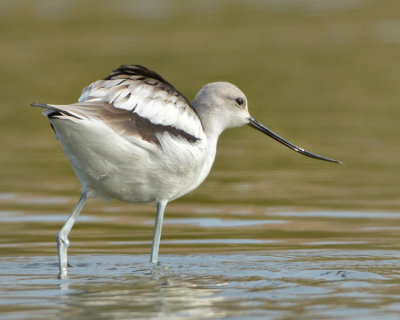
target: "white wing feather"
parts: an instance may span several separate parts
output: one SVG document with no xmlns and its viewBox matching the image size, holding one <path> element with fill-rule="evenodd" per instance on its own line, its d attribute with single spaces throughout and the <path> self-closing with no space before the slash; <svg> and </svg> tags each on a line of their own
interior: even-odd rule
<svg viewBox="0 0 400 320">
<path fill-rule="evenodd" d="M 202 125 L 198 116 L 191 106 L 186 103 L 185 99 L 179 95 L 174 94 L 165 90 L 154 84 L 150 84 L 139 79 L 132 77 L 128 79 L 100 80 L 93 83 L 84 89 L 78 102 L 93 102 L 98 101 L 110 103 L 116 108 L 131 111 L 157 125 L 171 126 L 179 130 L 181 130 L 197 138 L 202 138 Z"/>
</svg>

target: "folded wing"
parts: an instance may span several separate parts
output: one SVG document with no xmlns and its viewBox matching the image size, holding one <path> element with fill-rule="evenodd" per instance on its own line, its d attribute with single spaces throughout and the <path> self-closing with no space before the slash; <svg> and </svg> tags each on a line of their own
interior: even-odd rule
<svg viewBox="0 0 400 320">
<path fill-rule="evenodd" d="M 70 105 L 31 104 L 33 106 L 45 108 L 44 114 L 50 118 L 68 118 L 73 121 L 86 120 L 99 120 L 103 122 L 117 133 L 123 136 L 140 135 L 144 140 L 159 144 L 158 136 L 166 132 L 174 136 L 185 139 L 189 142 L 194 143 L 202 138 L 202 124 L 196 112 L 188 100 L 168 82 L 156 73 L 144 67 L 137 65 L 122 65 L 103 80 L 96 81 L 84 89 L 78 103 Z"/>
</svg>

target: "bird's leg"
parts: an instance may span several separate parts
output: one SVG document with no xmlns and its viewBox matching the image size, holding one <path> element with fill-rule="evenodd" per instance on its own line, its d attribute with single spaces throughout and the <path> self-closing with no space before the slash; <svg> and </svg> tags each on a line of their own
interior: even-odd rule
<svg viewBox="0 0 400 320">
<path fill-rule="evenodd" d="M 59 263 L 60 273 L 60 278 L 63 279 L 67 277 L 68 262 L 67 255 L 67 251 L 69 244 L 68 236 L 75 222 L 77 217 L 81 211 L 86 201 L 87 197 L 86 193 L 83 192 L 71 215 L 70 215 L 68 219 L 57 235 L 57 242 Z"/>
<path fill-rule="evenodd" d="M 150 262 L 155 264 L 158 260 L 158 254 L 161 236 L 163 219 L 165 208 L 167 204 L 168 200 L 162 200 L 157 203 L 157 211 L 154 229 L 151 257 Z"/>
</svg>

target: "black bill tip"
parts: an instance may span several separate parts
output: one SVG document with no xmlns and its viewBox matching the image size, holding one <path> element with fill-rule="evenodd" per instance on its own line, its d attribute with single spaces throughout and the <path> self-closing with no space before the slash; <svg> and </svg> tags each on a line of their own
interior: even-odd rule
<svg viewBox="0 0 400 320">
<path fill-rule="evenodd" d="M 337 160 L 315 154 L 311 152 L 305 150 L 289 142 L 272 131 L 262 124 L 250 116 L 248 125 L 251 127 L 256 129 L 262 132 L 277 141 L 289 148 L 299 153 L 312 158 L 325 161 L 341 164 L 343 164 L 342 162 Z"/>
</svg>

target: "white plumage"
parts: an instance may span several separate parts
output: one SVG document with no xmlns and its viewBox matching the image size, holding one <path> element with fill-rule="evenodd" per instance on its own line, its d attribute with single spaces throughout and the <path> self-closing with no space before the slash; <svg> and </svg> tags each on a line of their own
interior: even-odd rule
<svg viewBox="0 0 400 320">
<path fill-rule="evenodd" d="M 218 82 L 209 84 L 203 87 L 191 103 L 167 81 L 155 72 L 139 65 L 122 65 L 103 80 L 96 81 L 84 89 L 77 103 L 68 105 L 31 104 L 35 106 L 45 108 L 44 113 L 48 118 L 65 153 L 82 185 L 82 195 L 73 212 L 57 236 L 60 271 L 61 278 L 67 277 L 67 249 L 69 245 L 68 235 L 87 198 L 96 197 L 106 200 L 114 198 L 133 203 L 157 203 L 157 214 L 153 239 L 151 262 L 157 262 L 163 216 L 167 202 L 175 199 L 195 189 L 207 176 L 214 161 L 218 138 L 222 131 L 228 128 L 248 124 L 296 151 L 311 157 L 334 162 L 338 161 L 313 154 L 295 146 L 283 139 L 255 120 L 248 113 L 246 96 L 238 88 L 228 82 Z"/>
</svg>

